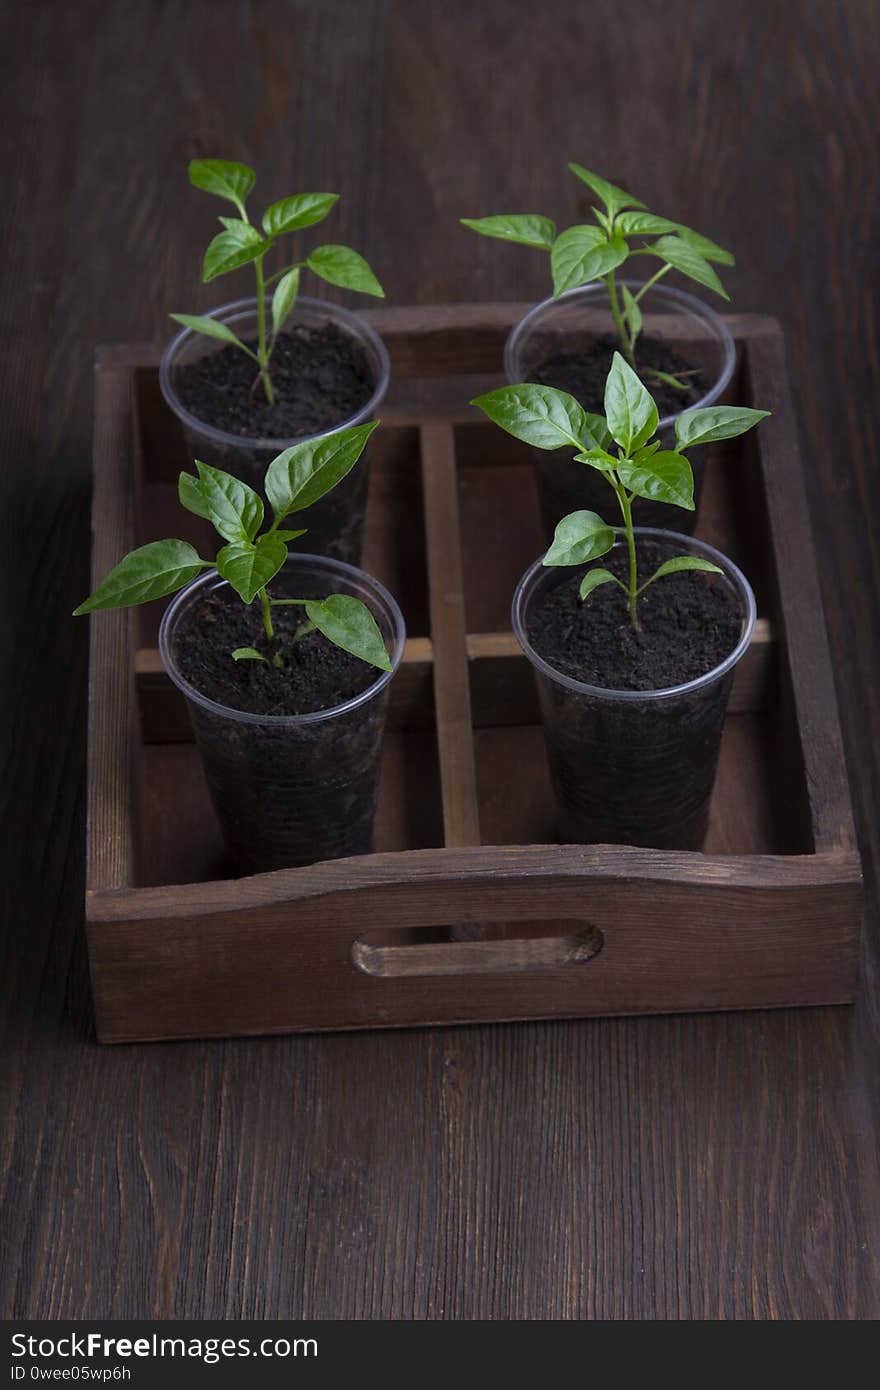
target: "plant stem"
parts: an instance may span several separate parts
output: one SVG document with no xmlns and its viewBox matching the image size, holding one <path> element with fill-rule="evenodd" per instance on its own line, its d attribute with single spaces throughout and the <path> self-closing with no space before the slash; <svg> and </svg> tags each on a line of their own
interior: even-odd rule
<svg viewBox="0 0 880 1390">
<path fill-rule="evenodd" d="M 611 311 L 621 346 L 628 361 L 634 368 L 634 357 L 633 346 L 625 326 L 620 308 L 617 290 L 615 273 L 612 269 L 604 278 L 608 292 Z"/>
<path fill-rule="evenodd" d="M 268 370 L 268 364 L 269 352 L 266 337 L 265 286 L 263 267 L 263 260 L 262 256 L 254 261 L 255 266 L 257 297 L 258 342 L 258 358 L 260 370 L 260 375 L 267 401 L 270 406 L 274 405 L 274 392 Z"/>
<path fill-rule="evenodd" d="M 267 589 L 264 587 L 258 591 L 258 596 L 261 606 L 264 629 L 267 640 L 271 643 L 275 641 L 275 633 L 271 615 L 271 602 L 267 593 Z"/>
<path fill-rule="evenodd" d="M 303 263 L 292 263 L 285 266 L 264 277 L 264 282 L 265 288 L 269 286 L 293 269 L 301 267 Z"/>
<path fill-rule="evenodd" d="M 265 634 L 271 651 L 271 659 L 273 666 L 277 669 L 281 669 L 283 665 L 282 657 L 275 647 L 275 632 L 271 616 L 271 601 L 265 586 L 258 591 L 261 608 Z"/>
<path fill-rule="evenodd" d="M 651 277 L 647 280 L 634 297 L 637 304 L 644 294 L 671 269 L 671 265 L 666 263 Z"/>
<path fill-rule="evenodd" d="M 629 581 L 626 587 L 630 620 L 634 631 L 638 632 L 640 628 L 637 609 L 638 587 L 638 575 L 636 550 L 632 519 L 632 504 L 623 485 L 618 482 L 615 487 L 624 521 L 627 541 L 629 564 Z"/>
</svg>

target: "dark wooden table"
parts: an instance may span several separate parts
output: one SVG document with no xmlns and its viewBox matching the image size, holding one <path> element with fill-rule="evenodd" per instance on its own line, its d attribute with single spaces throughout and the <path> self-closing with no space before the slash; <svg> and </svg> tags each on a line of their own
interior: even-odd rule
<svg viewBox="0 0 880 1390">
<path fill-rule="evenodd" d="M 10 596 L 4 612 L 3 963 L 2 1313 L 16 1317 L 843 1318 L 877 1315 L 878 1166 L 877 818 L 880 775 L 877 457 L 878 154 L 880 11 L 874 0 L 666 0 L 518 3 L 508 0 L 334 0 L 78 3 L 6 6 L 0 42 L 5 250 L 0 316 L 3 562 Z M 737 308 L 780 315 L 786 328 L 869 895 L 862 995 L 856 1008 L 99 1049 L 93 1038 L 82 920 L 87 628 L 67 616 L 87 587 L 92 352 L 96 341 L 165 336 L 168 312 L 219 303 L 217 287 L 198 288 L 199 257 L 217 208 L 186 184 L 185 161 L 200 154 L 242 158 L 258 166 L 263 200 L 314 187 L 342 190 L 331 236 L 365 250 L 397 303 L 542 298 L 548 269 L 538 253 L 483 241 L 457 228 L 458 215 L 532 209 L 571 223 L 586 206 L 564 162 L 578 159 L 737 250 L 740 265 L 727 278 Z"/>
</svg>

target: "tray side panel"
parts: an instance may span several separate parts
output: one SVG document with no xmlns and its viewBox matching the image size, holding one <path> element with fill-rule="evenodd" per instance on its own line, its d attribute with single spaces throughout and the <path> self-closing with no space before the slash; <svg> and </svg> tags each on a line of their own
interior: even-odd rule
<svg viewBox="0 0 880 1390">
<path fill-rule="evenodd" d="M 772 412 L 757 431 L 764 490 L 767 502 L 780 608 L 783 697 L 794 718 L 783 722 L 796 735 L 810 811 L 812 838 L 817 853 L 856 852 L 856 841 L 831 662 L 809 514 L 798 450 L 798 438 L 787 375 L 782 331 L 750 341 L 745 364 L 753 403 Z"/>
<path fill-rule="evenodd" d="M 450 848 L 479 844 L 480 839 L 475 770 L 460 539 L 454 434 L 448 424 L 430 423 L 421 428 L 421 449 L 434 669 L 433 673 L 438 750 L 440 765 L 445 844 Z"/>
<path fill-rule="evenodd" d="M 101 1039 L 107 1041 L 398 1026 L 453 1022 L 764 1007 L 842 1002 L 852 999 L 857 954 L 859 870 L 853 857 L 755 857 L 746 861 L 697 855 L 663 855 L 620 847 L 542 847 L 442 851 L 382 856 L 221 884 L 95 895 L 90 904 L 90 945 Z M 366 947 L 393 945 L 399 937 L 399 965 L 375 975 L 357 967 Z M 507 940 L 460 940 L 457 925 L 502 922 Z M 444 930 L 424 940 L 426 928 Z"/>
<path fill-rule="evenodd" d="M 87 885 L 90 890 L 121 887 L 133 883 L 136 839 L 133 815 L 133 767 L 138 745 L 137 712 L 132 644 L 128 611 L 101 612 L 90 618 L 87 848 Z M 92 513 L 92 584 L 93 588 L 130 548 L 136 492 L 136 450 L 132 418 L 132 369 L 112 353 L 98 353 L 95 374 L 94 478 Z"/>
</svg>

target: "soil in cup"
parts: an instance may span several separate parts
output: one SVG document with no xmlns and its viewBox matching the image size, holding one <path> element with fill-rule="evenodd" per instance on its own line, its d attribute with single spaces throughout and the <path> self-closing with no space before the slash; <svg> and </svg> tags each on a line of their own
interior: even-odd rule
<svg viewBox="0 0 880 1390">
<path fill-rule="evenodd" d="M 611 690 L 661 690 L 694 680 L 720 664 L 738 644 L 742 631 L 742 617 L 735 597 L 721 577 L 697 571 L 662 577 L 641 596 L 638 606 L 640 629 L 634 632 L 629 618 L 626 596 L 611 582 L 598 588 L 583 602 L 577 594 L 583 571 L 579 568 L 557 586 L 552 588 L 529 616 L 528 638 L 535 651 L 555 670 L 584 683 Z M 663 561 L 677 553 L 673 547 L 644 541 L 637 548 L 640 583 L 647 579 Z M 629 573 L 626 554 L 617 550 L 597 563 L 626 581 Z"/>
<path fill-rule="evenodd" d="M 258 715 L 298 715 L 339 706 L 368 688 L 381 673 L 374 667 L 333 645 L 316 630 L 292 643 L 293 634 L 305 621 L 304 609 L 298 606 L 272 608 L 274 622 L 283 669 L 255 660 L 233 661 L 231 651 L 249 645 L 268 653 L 258 603 L 246 607 L 238 601 L 229 602 L 223 589 L 207 595 L 181 618 L 176 635 L 174 657 L 183 677 L 195 690 L 220 705 Z"/>
<path fill-rule="evenodd" d="M 269 407 L 258 379 L 254 362 L 233 345 L 208 353 L 196 362 L 177 368 L 174 385 L 184 409 L 199 420 L 231 434 L 260 439 L 293 439 L 307 437 L 333 429 L 358 413 L 367 404 L 376 387 L 375 377 L 362 346 L 332 322 L 317 326 L 297 325 L 278 336 L 270 367 L 276 401 Z M 256 339 L 244 341 L 256 351 Z"/>
<path fill-rule="evenodd" d="M 585 409 L 594 413 L 604 414 L 604 391 L 614 352 L 620 350 L 620 344 L 614 335 L 603 335 L 581 350 L 556 352 L 530 370 L 527 378 L 530 382 L 563 390 L 575 397 Z M 659 340 L 640 337 L 636 348 L 637 370 L 656 403 L 661 418 L 678 413 L 696 404 L 705 392 L 704 372 Z M 686 390 L 678 390 L 651 374 L 657 371 L 681 377 Z"/>
</svg>

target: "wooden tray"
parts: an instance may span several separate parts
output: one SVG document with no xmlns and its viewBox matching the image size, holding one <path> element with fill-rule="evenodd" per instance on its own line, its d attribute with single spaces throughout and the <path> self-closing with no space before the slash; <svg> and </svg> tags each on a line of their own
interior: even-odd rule
<svg viewBox="0 0 880 1390">
<path fill-rule="evenodd" d="M 531 672 L 510 634 L 508 614 L 514 583 L 542 548 L 530 454 L 466 405 L 474 392 L 498 384 L 503 339 L 526 305 L 379 310 L 367 315 L 389 345 L 394 386 L 374 442 L 364 566 L 390 586 L 404 608 L 410 641 L 393 690 L 373 855 L 236 880 L 230 879 L 180 697 L 164 676 L 155 648 L 159 604 L 92 620 L 87 922 L 98 1037 L 118 1041 L 553 1017 L 745 1008 L 846 1002 L 854 995 L 860 911 L 860 878 L 832 676 L 779 327 L 766 318 L 730 318 L 740 355 L 734 400 L 770 409 L 773 417 L 709 461 L 697 530 L 741 563 L 757 591 L 760 620 L 733 687 L 705 855 L 554 843 L 552 803 Z M 157 388 L 158 349 L 123 345 L 98 352 L 95 441 L 94 574 L 101 577 L 130 546 L 167 535 L 199 537 L 176 503 L 176 473 L 191 462 Z"/>
</svg>

